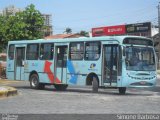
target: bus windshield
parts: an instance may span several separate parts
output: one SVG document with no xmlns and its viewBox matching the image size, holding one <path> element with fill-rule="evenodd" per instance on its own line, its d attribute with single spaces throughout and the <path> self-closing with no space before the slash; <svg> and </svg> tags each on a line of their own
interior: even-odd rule
<svg viewBox="0 0 160 120">
<path fill-rule="evenodd" d="M 153 48 L 147 47 L 128 46 L 125 48 L 126 60 L 125 58 L 126 68 L 128 70 L 143 71 L 145 71 L 156 70 L 155 61 L 154 51 Z"/>
</svg>

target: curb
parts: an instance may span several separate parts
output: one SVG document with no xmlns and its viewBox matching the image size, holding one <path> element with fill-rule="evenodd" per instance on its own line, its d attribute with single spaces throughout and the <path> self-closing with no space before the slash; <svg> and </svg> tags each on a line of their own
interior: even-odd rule
<svg viewBox="0 0 160 120">
<path fill-rule="evenodd" d="M 4 86 L 0 86 L 0 98 L 3 97 L 7 97 L 17 95 L 18 93 L 17 89 L 13 88 L 14 87 Z"/>
</svg>

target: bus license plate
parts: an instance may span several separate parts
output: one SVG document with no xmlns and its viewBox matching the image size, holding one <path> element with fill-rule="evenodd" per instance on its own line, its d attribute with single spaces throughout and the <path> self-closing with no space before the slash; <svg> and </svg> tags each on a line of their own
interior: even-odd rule
<svg viewBox="0 0 160 120">
<path fill-rule="evenodd" d="M 142 85 L 146 84 L 146 81 L 142 81 L 140 82 Z"/>
</svg>

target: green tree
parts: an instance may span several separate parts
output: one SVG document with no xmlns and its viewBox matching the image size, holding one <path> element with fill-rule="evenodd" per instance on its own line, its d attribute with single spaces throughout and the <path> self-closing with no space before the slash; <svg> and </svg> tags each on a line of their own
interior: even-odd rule
<svg viewBox="0 0 160 120">
<path fill-rule="evenodd" d="M 5 40 L 6 36 L 6 31 L 8 27 L 6 26 L 7 20 L 6 22 L 6 17 L 2 16 L 0 16 L 0 51 L 1 53 L 2 49 L 4 49 L 7 43 L 6 38 Z"/>
<path fill-rule="evenodd" d="M 0 44 L 1 42 L 0 48 L 0 52 L 3 48 L 3 47 L 7 45 L 8 41 L 13 40 L 23 40 L 34 39 L 38 39 L 43 37 L 43 33 L 42 30 L 43 30 L 45 26 L 44 25 L 44 20 L 41 14 L 38 10 L 36 10 L 34 5 L 32 4 L 28 6 L 27 6 L 23 12 L 16 13 L 16 15 L 14 16 L 6 15 L 8 16 L 0 16 Z"/>
<path fill-rule="evenodd" d="M 68 27 L 69 28 L 66 28 L 64 32 L 68 34 L 72 33 L 72 29 Z"/>
<path fill-rule="evenodd" d="M 43 32 L 42 32 L 44 25 L 44 20 L 41 14 L 38 10 L 36 10 L 34 5 L 32 4 L 28 6 L 24 12 L 23 10 L 23 19 L 26 25 L 25 30 L 26 34 L 27 32 L 28 39 L 33 39 L 42 38 L 43 36 Z"/>
<path fill-rule="evenodd" d="M 79 34 L 82 36 L 89 37 L 89 33 L 83 30 L 82 31 L 81 30 Z"/>
</svg>

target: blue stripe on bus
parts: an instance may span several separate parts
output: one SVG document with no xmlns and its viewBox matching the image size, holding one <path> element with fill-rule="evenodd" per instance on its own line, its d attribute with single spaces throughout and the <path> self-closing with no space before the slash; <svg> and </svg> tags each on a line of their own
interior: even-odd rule
<svg viewBox="0 0 160 120">
<path fill-rule="evenodd" d="M 77 73 L 76 73 L 73 65 L 71 61 L 68 60 L 67 62 L 67 66 L 69 71 L 71 74 L 71 79 L 69 81 L 70 83 L 75 84 L 77 83 L 77 79 L 78 77 Z"/>
</svg>

